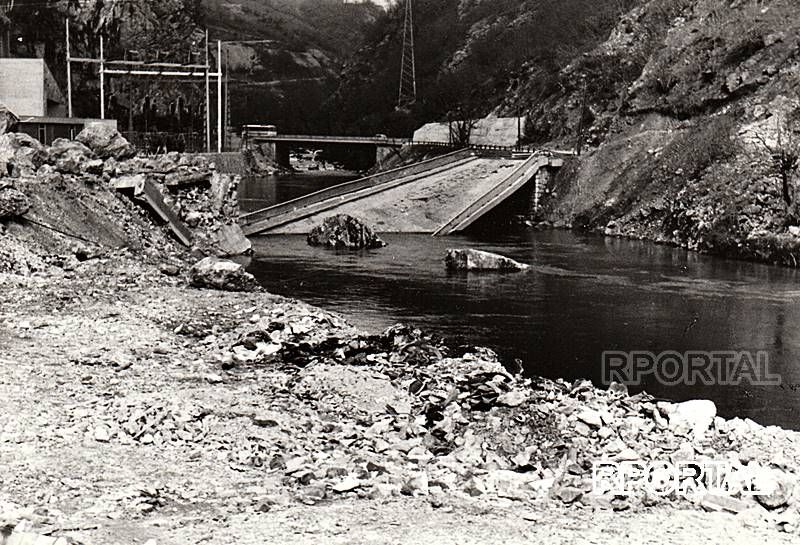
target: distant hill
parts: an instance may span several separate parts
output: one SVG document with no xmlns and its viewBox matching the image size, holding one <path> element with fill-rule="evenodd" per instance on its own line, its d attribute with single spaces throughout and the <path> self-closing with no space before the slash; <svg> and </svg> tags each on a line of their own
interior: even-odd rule
<svg viewBox="0 0 800 545">
<path fill-rule="evenodd" d="M 338 75 L 344 63 L 362 44 L 364 34 L 385 11 L 374 3 L 345 3 L 341 0 L 204 0 L 207 25 L 213 38 L 226 41 L 223 54 L 230 76 L 230 91 L 231 125 L 236 127 L 246 123 L 273 123 L 286 132 L 304 131 L 323 132 L 327 127 L 324 117 L 319 116 L 319 108 L 338 85 Z"/>
</svg>

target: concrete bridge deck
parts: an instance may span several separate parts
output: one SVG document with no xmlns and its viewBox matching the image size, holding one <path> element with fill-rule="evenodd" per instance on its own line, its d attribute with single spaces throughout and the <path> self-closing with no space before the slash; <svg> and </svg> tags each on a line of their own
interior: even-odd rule
<svg viewBox="0 0 800 545">
<path fill-rule="evenodd" d="M 326 211 L 277 228 L 272 233 L 299 234 L 308 233 L 327 216 L 335 214 L 347 214 L 357 217 L 381 232 L 432 233 L 450 218 L 506 177 L 520 161 L 507 159 L 473 157 L 469 160 L 458 162 L 449 168 L 436 170 L 405 184 L 392 187 L 378 193 L 342 204 Z"/>
<path fill-rule="evenodd" d="M 475 159 L 475 155 L 469 150 L 461 150 L 431 159 L 341 184 L 295 199 L 240 216 L 240 223 L 245 234 L 252 235 L 264 232 L 274 232 L 283 226 L 323 212 L 328 212 L 348 202 L 365 198 L 388 189 L 409 183 L 437 172 L 451 169 L 455 165 Z"/>
</svg>

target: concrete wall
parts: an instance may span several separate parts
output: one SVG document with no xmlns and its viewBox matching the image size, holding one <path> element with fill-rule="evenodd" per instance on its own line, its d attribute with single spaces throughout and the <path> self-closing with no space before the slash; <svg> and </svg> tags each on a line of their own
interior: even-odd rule
<svg viewBox="0 0 800 545">
<path fill-rule="evenodd" d="M 470 143 L 476 145 L 516 146 L 518 142 L 518 119 L 520 131 L 524 137 L 525 118 L 515 118 L 517 117 L 500 118 L 492 116 L 478 120 L 471 134 Z M 413 139 L 418 141 L 450 143 L 450 127 L 448 123 L 429 123 L 415 131 Z"/>
<path fill-rule="evenodd" d="M 5 58 L 0 60 L 0 101 L 19 117 L 26 116 L 43 116 L 47 115 L 45 95 L 45 67 L 43 59 L 19 59 Z"/>
</svg>

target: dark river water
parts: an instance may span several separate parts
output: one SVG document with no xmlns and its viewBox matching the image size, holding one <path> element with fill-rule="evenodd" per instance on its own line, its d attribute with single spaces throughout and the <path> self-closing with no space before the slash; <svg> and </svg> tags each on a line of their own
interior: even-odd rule
<svg viewBox="0 0 800 545">
<path fill-rule="evenodd" d="M 770 373 L 781 375 L 782 385 L 686 385 L 666 385 L 647 376 L 642 387 L 655 396 L 676 400 L 712 398 L 723 417 L 748 417 L 761 423 L 800 429 L 800 273 L 789 269 L 711 257 L 660 245 L 558 231 L 496 235 L 489 239 L 464 237 L 433 238 L 427 235 L 382 235 L 389 245 L 383 249 L 353 253 L 308 247 L 303 236 L 270 236 L 253 239 L 256 251 L 250 269 L 271 292 L 298 298 L 344 315 L 351 322 L 374 332 L 401 321 L 472 344 L 490 346 L 509 358 L 521 358 L 528 374 L 571 380 L 584 377 L 601 384 L 602 354 L 606 351 L 766 351 Z M 515 274 L 449 274 L 444 267 L 443 258 L 448 247 L 469 247 L 501 253 L 533 266 L 531 271 Z"/>
<path fill-rule="evenodd" d="M 261 177 L 244 177 L 239 191 L 240 208 L 245 211 L 251 211 L 283 202 L 341 183 L 351 180 L 358 176 L 354 173 L 339 171 L 317 171 L 313 173 L 302 173 L 294 175 L 288 175 Z"/>
</svg>

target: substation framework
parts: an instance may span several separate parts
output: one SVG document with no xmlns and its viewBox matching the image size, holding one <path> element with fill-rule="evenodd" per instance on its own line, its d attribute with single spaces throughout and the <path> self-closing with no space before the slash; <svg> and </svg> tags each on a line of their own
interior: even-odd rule
<svg viewBox="0 0 800 545">
<path fill-rule="evenodd" d="M 104 36 L 99 36 L 100 58 L 72 57 L 70 46 L 70 31 L 69 20 L 65 20 L 68 116 L 73 118 L 72 85 L 72 63 L 98 65 L 100 102 L 100 118 L 105 120 L 105 76 L 120 76 L 205 79 L 205 134 L 207 151 L 211 153 L 211 112 L 210 87 L 212 78 L 216 80 L 217 92 L 217 152 L 223 152 L 223 97 L 222 42 L 217 39 L 217 63 L 216 72 L 211 72 L 209 61 L 209 46 L 208 31 L 205 32 L 205 64 L 153 63 L 123 60 L 107 60 L 104 55 Z"/>
</svg>

